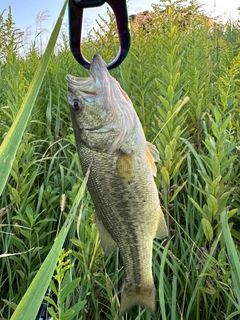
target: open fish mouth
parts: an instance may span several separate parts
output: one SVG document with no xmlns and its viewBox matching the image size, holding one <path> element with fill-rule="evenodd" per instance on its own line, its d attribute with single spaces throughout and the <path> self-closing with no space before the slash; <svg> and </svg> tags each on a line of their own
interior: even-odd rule
<svg viewBox="0 0 240 320">
<path fill-rule="evenodd" d="M 86 78 L 81 78 L 73 76 L 69 74 L 66 77 L 66 78 L 69 88 L 81 91 L 87 93 L 96 93 L 96 88 L 100 88 L 100 80 L 103 80 L 104 76 L 103 73 L 109 73 L 107 69 L 106 64 L 101 57 L 97 54 L 96 53 L 93 57 L 90 68 L 90 77 Z"/>
<path fill-rule="evenodd" d="M 81 95 L 84 98 L 85 95 L 96 95 L 98 92 L 99 91 L 96 85 L 95 81 L 92 76 L 85 78 L 76 77 L 71 75 L 67 75 L 66 78 L 68 85 L 69 92 Z"/>
<path fill-rule="evenodd" d="M 100 55 L 95 54 L 93 58 L 91 63 L 90 70 L 90 77 L 77 77 L 67 74 L 66 79 L 68 84 L 69 92 L 74 91 L 74 92 L 78 91 L 78 93 L 84 97 L 84 94 L 92 94 L 94 95 L 98 93 L 105 79 L 108 74 L 108 71 L 106 67 L 106 64 L 100 56 Z"/>
</svg>

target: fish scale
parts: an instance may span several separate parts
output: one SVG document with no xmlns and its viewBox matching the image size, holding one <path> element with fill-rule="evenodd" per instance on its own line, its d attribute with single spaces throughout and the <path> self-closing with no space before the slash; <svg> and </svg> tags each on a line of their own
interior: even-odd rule
<svg viewBox="0 0 240 320">
<path fill-rule="evenodd" d="M 133 305 L 139 304 L 154 313 L 155 307 L 155 288 L 152 273 L 152 256 L 153 238 L 164 238 L 168 232 L 158 197 L 158 192 L 153 177 L 156 173 L 156 167 L 154 161 L 158 159 L 158 152 L 155 147 L 146 141 L 141 124 L 130 100 L 126 93 L 122 90 L 118 83 L 109 73 L 104 62 L 99 55 L 95 55 L 91 64 L 90 71 L 91 75 L 89 79 L 79 78 L 68 75 L 68 96 L 77 148 L 82 170 L 85 175 L 90 166 L 90 172 L 88 182 L 88 187 L 95 209 L 95 215 L 96 225 L 99 231 L 101 245 L 105 253 L 109 254 L 118 246 L 123 263 L 125 276 L 122 290 L 119 317 L 128 311 Z"/>
</svg>

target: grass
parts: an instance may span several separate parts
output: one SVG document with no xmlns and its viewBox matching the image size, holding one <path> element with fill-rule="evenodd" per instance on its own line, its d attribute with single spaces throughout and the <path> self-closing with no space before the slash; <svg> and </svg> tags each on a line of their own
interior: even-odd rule
<svg viewBox="0 0 240 320">
<path fill-rule="evenodd" d="M 155 5 L 146 25 L 141 25 L 141 19 L 131 23 L 131 49 L 126 59 L 112 74 L 131 98 L 141 121 L 147 139 L 156 145 L 160 153 L 156 183 L 169 228 L 169 237 L 161 241 L 154 241 L 153 260 L 153 270 L 156 287 L 157 310 L 154 317 L 136 305 L 123 319 L 165 320 L 234 319 L 240 318 L 240 284 L 239 273 L 240 249 L 239 153 L 240 57 L 239 53 L 240 31 L 238 26 L 228 23 L 224 25 L 214 23 L 201 13 L 197 3 L 186 4 L 180 1 L 175 4 L 165 0 L 161 5 Z M 2 189 L 0 204 L 0 319 L 9 319 L 13 317 L 31 283 L 41 274 L 39 270 L 54 244 L 54 240 L 63 226 L 72 207 L 83 179 L 78 159 L 68 110 L 65 77 L 67 73 L 83 77 L 88 75 L 87 71 L 77 64 L 69 50 L 67 35 L 62 34 L 61 41 L 49 61 L 49 65 L 38 94 L 22 130 L 13 160 L 9 175 Z M 94 224 L 94 209 L 89 194 L 85 191 L 81 210 L 75 207 L 76 213 L 64 244 L 66 252 L 71 248 L 70 261 L 65 271 L 63 257 L 56 254 L 52 264 L 62 265 L 55 273 L 63 271 L 63 276 L 50 282 L 49 311 L 55 319 L 117 319 L 117 312 L 123 275 L 121 260 L 117 251 L 109 257 L 104 256 L 100 246 L 97 230 Z M 0 55 L 0 141 L 3 148 L 6 135 L 18 117 L 20 107 L 24 105 L 28 90 L 42 55 L 36 40 L 30 48 L 24 48 L 24 57 L 20 54 L 23 44 L 20 32 L 13 32 L 14 25 L 10 13 L 4 12 L 0 17 L 0 43 L 6 44 Z M 110 61 L 118 50 L 117 38 L 93 29 L 83 44 L 83 51 L 88 60 L 96 52 L 100 53 L 106 61 Z M 117 30 L 111 15 L 109 25 L 112 34 Z M 41 298 L 36 298 L 35 305 L 39 306 Z M 45 287 L 40 283 L 41 290 L 45 292 Z M 47 275 L 50 279 L 52 275 L 50 270 Z"/>
</svg>

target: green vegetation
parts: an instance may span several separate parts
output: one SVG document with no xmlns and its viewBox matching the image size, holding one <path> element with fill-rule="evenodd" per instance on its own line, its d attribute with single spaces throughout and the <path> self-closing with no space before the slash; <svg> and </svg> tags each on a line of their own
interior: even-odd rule
<svg viewBox="0 0 240 320">
<path fill-rule="evenodd" d="M 160 156 L 156 181 L 169 228 L 169 237 L 161 241 L 154 241 L 153 260 L 153 270 L 156 287 L 157 312 L 154 316 L 136 305 L 123 319 L 160 320 L 200 320 L 227 320 L 240 318 L 240 169 L 239 160 L 240 122 L 239 118 L 240 94 L 240 30 L 237 24 L 218 24 L 200 13 L 199 5 L 193 1 L 187 7 L 181 0 L 174 3 L 163 1 L 161 5 L 155 5 L 148 17 L 139 15 L 131 23 L 132 44 L 130 52 L 121 66 L 111 72 L 131 98 L 142 123 L 146 137 L 157 146 Z M 67 36 L 63 33 L 55 52 L 51 55 L 42 85 L 37 74 L 39 92 L 36 100 L 29 100 L 28 89 L 34 86 L 34 76 L 41 60 L 40 71 L 43 77 L 46 65 L 36 38 L 31 47 L 23 50 L 22 32 L 15 30 L 10 11 L 0 14 L 0 150 L 1 168 L 4 161 L 4 139 L 19 120 L 18 140 L 8 138 L 13 161 L 6 164 L 10 173 L 6 182 L 0 167 L 0 184 L 2 192 L 0 202 L 0 319 L 20 319 L 14 311 L 18 312 L 24 303 L 28 315 L 25 319 L 36 319 L 30 315 L 33 305 L 41 305 L 38 294 L 30 301 L 29 297 L 36 291 L 46 292 L 45 284 L 40 279 L 49 279 L 48 301 L 49 312 L 54 319 L 80 319 L 85 320 L 116 319 L 123 276 L 122 264 L 118 252 L 108 257 L 103 255 L 94 221 L 94 209 L 88 192 L 83 190 L 86 182 L 82 175 L 76 151 L 68 107 L 65 76 L 69 73 L 78 76 L 88 76 L 88 72 L 76 63 L 69 49 Z M 106 61 L 110 61 L 118 50 L 118 41 L 113 16 L 109 11 L 109 28 L 110 32 L 92 30 L 83 43 L 83 52 L 89 60 L 94 53 L 100 53 Z M 26 118 L 19 117 L 19 109 L 29 103 Z M 79 210 L 79 203 L 84 193 L 83 204 Z M 57 260 L 64 239 L 64 249 Z M 55 276 L 51 276 L 56 264 Z M 69 223 L 73 214 L 73 224 Z"/>
</svg>

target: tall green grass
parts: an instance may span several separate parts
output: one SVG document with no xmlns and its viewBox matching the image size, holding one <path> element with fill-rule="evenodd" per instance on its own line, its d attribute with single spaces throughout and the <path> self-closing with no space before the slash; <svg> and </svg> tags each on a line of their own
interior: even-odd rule
<svg viewBox="0 0 240 320">
<path fill-rule="evenodd" d="M 122 65 L 112 72 L 132 100 L 143 126 L 146 137 L 156 145 L 160 153 L 156 182 L 169 227 L 169 238 L 162 241 L 154 241 L 153 260 L 153 270 L 156 287 L 157 310 L 154 317 L 136 305 L 123 319 L 185 320 L 200 319 L 236 319 L 240 317 L 239 277 L 240 241 L 239 191 L 240 180 L 239 153 L 240 57 L 239 53 L 240 33 L 238 25 L 214 23 L 202 14 L 198 4 L 194 2 L 186 6 L 185 2 L 178 1 L 174 4 L 164 1 L 154 7 L 146 25 L 131 21 L 131 50 Z M 11 170 L 0 200 L 0 319 L 10 319 L 48 254 L 59 231 L 64 224 L 83 179 L 76 152 L 67 103 L 65 75 L 71 73 L 77 76 L 87 76 L 88 72 L 78 65 L 69 50 L 67 36 L 63 33 L 58 48 L 51 57 L 47 71 L 12 164 Z M 76 214 L 64 247 L 72 250 L 67 268 L 57 281 L 54 277 L 49 284 L 49 310 L 54 319 L 63 319 L 63 314 L 70 319 L 116 319 L 123 276 L 122 264 L 117 251 L 110 257 L 105 257 L 99 244 L 98 232 L 94 224 L 94 209 L 89 195 L 86 191 L 81 212 Z M 16 118 L 41 57 L 37 46 L 30 47 L 23 58 L 20 54 L 22 42 L 12 31 L 14 26 L 10 15 L 5 12 L 0 19 L 0 42 L 9 40 L 0 57 L 0 137 L 1 143 Z M 117 31 L 110 12 L 110 35 L 93 29 L 83 44 L 83 51 L 88 59 L 98 51 L 107 62 L 114 57 L 118 49 L 118 38 L 111 36 Z M 60 256 L 58 265 L 64 262 Z"/>
</svg>

